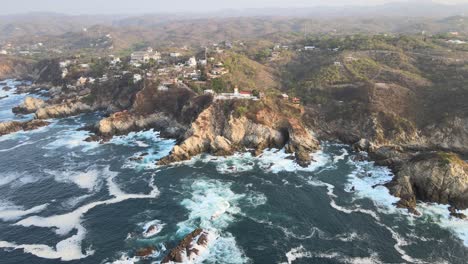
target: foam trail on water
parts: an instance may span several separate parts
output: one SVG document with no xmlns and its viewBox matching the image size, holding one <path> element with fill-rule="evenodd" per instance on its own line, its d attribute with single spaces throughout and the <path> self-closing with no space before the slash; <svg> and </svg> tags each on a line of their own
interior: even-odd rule
<svg viewBox="0 0 468 264">
<path fill-rule="evenodd" d="M 38 213 L 46 209 L 49 204 L 44 204 L 42 205 L 36 206 L 32 208 L 25 210 L 21 207 L 20 206 L 8 205 L 0 205 L 0 219 L 3 221 L 14 221 L 28 215 Z"/>
<path fill-rule="evenodd" d="M 51 150 L 55 150 L 60 148 L 64 148 L 71 149 L 81 147 L 84 152 L 97 148 L 100 144 L 97 142 L 86 142 L 85 139 L 90 135 L 88 131 L 65 130 L 64 132 L 60 132 L 55 138 L 57 138 L 52 142 L 43 147 L 43 148 Z M 78 128 L 78 126 L 75 127 Z"/>
<path fill-rule="evenodd" d="M 394 176 L 389 169 L 385 167 L 375 166 L 373 162 L 363 161 L 356 162 L 348 160 L 348 164 L 355 166 L 356 168 L 348 177 L 349 184 L 347 188 L 355 187 L 355 196 L 360 199 L 363 198 L 368 198 L 372 200 L 379 211 L 383 213 L 397 213 L 406 216 L 409 222 L 415 217 L 408 214 L 406 210 L 398 208 L 394 205 L 399 201 L 399 198 L 393 196 L 386 187 L 382 186 L 386 183 L 390 182 Z M 425 215 L 429 216 L 440 226 L 450 231 L 462 240 L 464 245 L 468 247 L 468 222 L 460 219 L 451 217 L 448 209 L 448 205 L 442 205 L 420 202 L 417 205 L 418 211 Z M 468 209 L 461 212 L 468 216 Z M 395 239 L 401 239 L 397 235 L 393 235 Z M 404 243 L 400 243 L 402 246 Z"/>
<path fill-rule="evenodd" d="M 379 259 L 377 254 L 373 253 L 368 257 L 347 257 L 338 252 L 325 252 L 327 253 L 319 252 L 313 252 L 307 251 L 301 244 L 301 246 L 293 248 L 285 254 L 288 261 L 279 264 L 291 264 L 300 259 L 308 258 L 308 259 L 312 258 L 333 259 L 341 263 L 358 264 L 378 264 L 383 263 Z"/>
<path fill-rule="evenodd" d="M 67 183 L 70 182 L 75 184 L 82 189 L 86 189 L 90 192 L 97 189 L 99 182 L 98 178 L 101 171 L 97 169 L 90 169 L 85 172 L 73 171 L 61 171 L 45 170 L 46 173 L 54 176 L 55 180 L 59 182 L 63 182 Z"/>
<path fill-rule="evenodd" d="M 466 247 L 468 247 L 468 221 L 456 218 L 450 216 L 448 208 L 448 205 L 444 205 L 425 203 L 419 203 L 416 208 L 425 216 L 430 216 L 432 221 L 435 220 L 438 225 L 442 227 L 451 231 L 455 235 L 461 239 Z M 460 211 L 460 212 L 468 216 L 468 209 Z"/>
<path fill-rule="evenodd" d="M 322 186 L 326 187 L 328 191 L 327 193 L 330 198 L 330 205 L 337 210 L 347 214 L 358 213 L 363 213 L 369 215 L 374 218 L 376 223 L 386 229 L 391 233 L 392 237 L 396 242 L 394 246 L 395 250 L 399 253 L 404 260 L 411 263 L 426 263 L 422 261 L 411 257 L 406 252 L 402 247 L 408 244 L 399 234 L 392 229 L 386 225 L 382 223 L 380 217 L 373 211 L 365 209 L 359 208 L 346 208 L 335 203 L 335 199 L 337 196 L 333 193 L 334 187 L 333 185 L 315 180 L 311 180 L 309 183 L 315 186 Z"/>
<path fill-rule="evenodd" d="M 341 149 L 342 154 L 341 155 L 337 155 L 333 157 L 333 162 L 336 163 L 341 160 L 343 160 L 349 155 L 348 151 L 344 148 Z"/>
<path fill-rule="evenodd" d="M 118 185 L 114 181 L 117 174 L 106 169 L 107 179 L 107 184 L 109 193 L 113 198 L 102 201 L 93 202 L 80 207 L 71 212 L 65 214 L 46 217 L 36 216 L 31 216 L 16 223 L 15 225 L 27 227 L 36 226 L 36 227 L 53 228 L 58 235 L 64 236 L 70 233 L 71 231 L 76 230 L 76 234 L 57 243 L 54 249 L 46 245 L 18 245 L 4 241 L 0 242 L 0 248 L 5 248 L 22 249 L 26 252 L 43 258 L 54 259 L 58 258 L 65 261 L 74 260 L 84 258 L 94 253 L 88 250 L 83 255 L 81 245 L 82 241 L 85 237 L 86 233 L 86 229 L 81 224 L 83 215 L 98 206 L 119 203 L 126 200 L 133 199 L 148 199 L 155 198 L 160 194 L 157 188 L 153 183 L 153 178 L 150 183 L 152 190 L 149 194 L 128 194 L 122 191 Z"/>
</svg>

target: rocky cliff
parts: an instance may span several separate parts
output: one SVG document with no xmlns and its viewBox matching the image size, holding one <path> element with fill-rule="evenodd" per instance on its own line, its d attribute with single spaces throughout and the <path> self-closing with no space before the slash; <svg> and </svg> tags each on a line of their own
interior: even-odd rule
<svg viewBox="0 0 468 264">
<path fill-rule="evenodd" d="M 64 103 L 55 105 L 47 105 L 36 110 L 35 115 L 37 119 L 41 119 L 58 118 L 72 116 L 77 115 L 81 113 L 90 112 L 94 110 L 90 105 L 80 102 L 75 102 L 72 101 Z"/>
<path fill-rule="evenodd" d="M 203 153 L 209 153 L 215 155 L 230 155 L 237 151 L 244 151 L 248 149 L 253 149 L 256 155 L 260 154 L 265 148 L 281 148 L 285 147 L 288 152 L 296 154 L 296 159 L 299 164 L 306 167 L 311 161 L 310 153 L 319 149 L 319 143 L 308 130 L 304 127 L 299 119 L 286 116 L 267 107 L 263 107 L 250 117 L 245 112 L 243 116 L 236 113 L 236 109 L 245 109 L 237 104 L 246 102 L 226 101 L 216 101 L 211 106 L 204 110 L 192 124 L 190 128 L 185 135 L 182 143 L 174 147 L 170 155 L 159 161 L 159 164 L 164 165 L 180 161 L 187 160 L 196 155 Z M 252 107 L 261 102 L 252 102 L 247 103 Z"/>
<path fill-rule="evenodd" d="M 16 58 L 5 56 L 0 55 L 0 80 L 5 79 L 19 78 L 22 79 L 26 77 L 27 77 L 27 73 L 30 72 L 34 64 L 34 61 Z"/>
<path fill-rule="evenodd" d="M 418 154 L 403 164 L 396 174 L 396 176 L 388 186 L 392 194 L 401 198 L 398 205 L 403 207 L 412 208 L 416 207 L 416 199 L 425 201 L 451 205 L 457 209 L 464 209 L 468 208 L 468 163 L 460 159 L 456 154 L 443 152 L 432 152 L 430 153 Z"/>
<path fill-rule="evenodd" d="M 24 131 L 28 131 L 36 129 L 45 126 L 49 125 L 49 122 L 44 121 L 40 120 L 33 120 L 24 122 L 13 121 L 9 121 L 0 123 L 0 136 L 16 132 L 23 130 Z"/>
<path fill-rule="evenodd" d="M 44 100 L 28 96 L 27 96 L 22 104 L 18 106 L 13 108 L 12 111 L 16 114 L 27 114 L 34 113 L 39 109 L 45 106 L 46 104 Z"/>
</svg>

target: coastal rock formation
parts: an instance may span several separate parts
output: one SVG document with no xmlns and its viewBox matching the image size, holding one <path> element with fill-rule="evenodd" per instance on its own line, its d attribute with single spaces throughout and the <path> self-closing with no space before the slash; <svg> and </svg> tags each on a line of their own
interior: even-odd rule
<svg viewBox="0 0 468 264">
<path fill-rule="evenodd" d="M 30 120 L 32 121 L 21 122 L 15 121 L 11 121 L 0 123 L 0 136 L 16 132 L 23 130 L 24 131 L 28 131 L 36 129 L 45 126 L 49 125 L 49 122 L 48 122 L 41 120 Z"/>
<path fill-rule="evenodd" d="M 186 128 L 175 120 L 162 113 L 147 115 L 138 115 L 128 112 L 119 112 L 99 121 L 92 130 L 101 139 L 108 139 L 115 135 L 120 135 L 135 131 L 149 129 L 155 129 L 161 132 L 161 136 L 172 138 L 178 138 L 185 132 Z"/>
<path fill-rule="evenodd" d="M 462 153 L 468 153 L 468 116 L 463 118 L 456 116 L 454 117 L 445 119 L 443 122 L 439 123 L 432 124 L 426 127 L 423 132 L 425 136 L 427 142 L 429 146 L 436 148 L 455 151 Z"/>
<path fill-rule="evenodd" d="M 255 119 L 244 116 L 236 116 L 231 112 L 224 109 L 236 109 L 230 103 L 224 102 L 216 102 L 201 113 L 198 117 L 192 124 L 185 136 L 185 140 L 179 145 L 175 146 L 170 155 L 160 160 L 157 164 L 164 165 L 189 159 L 192 157 L 202 153 L 209 153 L 215 155 L 230 155 L 235 151 L 241 151 L 247 149 L 254 149 L 255 154 L 258 155 L 266 148 L 281 148 L 286 147 L 286 150 L 291 153 L 296 153 L 296 160 L 302 166 L 306 166 L 311 163 L 310 153 L 320 148 L 318 142 L 306 128 L 296 118 L 286 118 L 275 112 L 263 110 L 256 113 Z"/>
<path fill-rule="evenodd" d="M 94 110 L 90 105 L 80 102 L 68 102 L 62 104 L 46 106 L 38 109 L 36 112 L 36 118 L 40 119 L 44 119 L 64 117 L 70 116 L 77 115 L 81 113 L 90 112 Z"/>
<path fill-rule="evenodd" d="M 38 109 L 44 107 L 46 103 L 41 99 L 28 96 L 27 96 L 22 104 L 18 106 L 13 108 L 12 111 L 16 114 L 28 114 L 36 112 Z"/>
<path fill-rule="evenodd" d="M 286 146 L 286 150 L 291 153 L 295 153 L 297 162 L 304 167 L 308 166 L 311 162 L 310 153 L 318 149 L 319 147 L 319 143 L 307 129 L 301 124 L 299 120 L 290 118 L 288 121 L 289 126 L 288 131 L 289 140 Z"/>
<path fill-rule="evenodd" d="M 430 152 L 432 153 L 419 154 L 403 164 L 392 181 L 388 186 L 392 194 L 401 198 L 398 205 L 402 207 L 413 208 L 416 206 L 416 199 L 443 204 L 449 204 L 458 209 L 464 209 L 468 208 L 468 163 L 460 159 L 456 154 L 443 152 Z"/>
<path fill-rule="evenodd" d="M 12 57 L 0 56 L 0 80 L 5 79 L 10 79 L 17 78 L 21 79 L 27 76 L 27 73 L 31 70 L 34 63 L 34 61 L 25 59 L 17 58 Z"/>
<path fill-rule="evenodd" d="M 191 263 L 197 259 L 207 248 L 208 244 L 212 239 L 212 235 L 208 232 L 201 229 L 196 229 L 191 233 L 186 236 L 178 245 L 178 246 L 171 250 L 167 256 L 163 259 L 161 263 Z"/>
</svg>

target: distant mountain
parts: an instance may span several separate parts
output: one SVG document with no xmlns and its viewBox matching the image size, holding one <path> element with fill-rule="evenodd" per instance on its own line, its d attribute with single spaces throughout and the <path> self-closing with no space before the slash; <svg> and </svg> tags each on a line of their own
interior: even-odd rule
<svg viewBox="0 0 468 264">
<path fill-rule="evenodd" d="M 48 42 L 54 46 L 77 47 L 104 42 L 103 37 L 109 34 L 113 37 L 111 45 L 109 40 L 103 47 L 112 46 L 117 49 L 130 47 L 137 42 L 156 43 L 160 45 L 175 43 L 202 44 L 230 39 L 253 39 L 270 35 L 273 41 L 282 40 L 288 34 L 315 34 L 324 33 L 328 34 L 381 33 L 407 33 L 412 34 L 424 31 L 432 34 L 450 31 L 460 31 L 468 34 L 468 19 L 463 15 L 468 13 L 468 4 L 446 5 L 426 1 L 414 2 L 394 3 L 384 5 L 360 7 L 356 6 L 338 7 L 250 9 L 244 10 L 225 10 L 213 13 L 175 14 L 151 14 L 135 16 L 117 15 L 102 15 L 74 16 L 51 13 L 40 13 L 0 16 L 0 45 L 7 41 L 19 43 L 32 42 Z M 84 27 L 89 30 L 84 35 Z"/>
<path fill-rule="evenodd" d="M 355 16 L 376 17 L 380 16 L 399 17 L 443 17 L 468 14 L 468 4 L 449 5 L 437 3 L 430 1 L 409 1 L 407 2 L 399 2 L 373 6 L 355 6 L 333 7 L 325 6 L 302 8 L 279 8 L 257 9 L 233 10 L 224 10 L 215 14 L 210 14 L 217 16 L 276 16 L 299 17 L 310 17 L 310 16 L 323 18 L 338 17 L 351 17 Z"/>
</svg>

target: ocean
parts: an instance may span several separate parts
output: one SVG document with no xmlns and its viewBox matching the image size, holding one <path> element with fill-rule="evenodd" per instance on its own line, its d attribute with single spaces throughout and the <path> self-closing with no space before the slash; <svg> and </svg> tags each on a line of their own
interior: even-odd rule
<svg viewBox="0 0 468 264">
<path fill-rule="evenodd" d="M 156 161 L 170 152 L 176 141 L 161 138 L 156 130 L 143 131 L 117 137 L 104 144 L 82 141 L 90 134 L 78 129 L 100 119 L 100 112 L 67 118 L 50 120 L 50 125 L 31 132 L 20 132 L 0 137 L 0 263 L 157 263 L 188 234 L 198 227 L 208 230 L 213 238 L 196 263 L 463 263 L 468 259 L 468 221 L 450 218 L 446 205 L 418 203 L 422 216 L 416 217 L 393 205 L 398 199 L 390 195 L 384 184 L 393 178 L 389 168 L 376 166 L 371 162 L 354 161 L 355 152 L 347 145 L 331 142 L 322 142 L 322 150 L 313 154 L 314 162 L 307 168 L 298 167 L 284 150 L 270 149 L 257 158 L 248 153 L 238 153 L 230 157 L 198 156 L 189 161 L 167 166 L 156 166 Z M 32 115 L 18 117 L 11 113 L 11 108 L 20 103 L 26 95 L 15 95 L 13 91 L 0 91 L 0 96 L 9 95 L 0 101 L 0 121 L 31 119 Z M 151 255 L 143 258 L 136 257 L 136 251 L 149 247 L 155 250 Z M 9 80 L 8 85 L 13 87 L 19 83 Z M 150 226 L 156 227 L 154 232 L 146 232 Z"/>
</svg>

